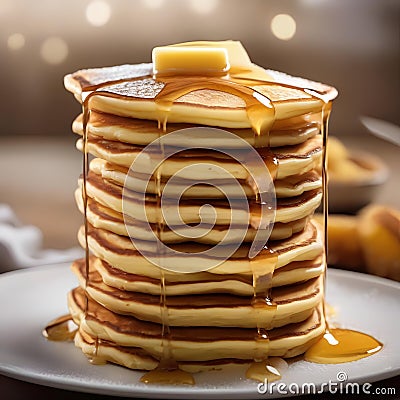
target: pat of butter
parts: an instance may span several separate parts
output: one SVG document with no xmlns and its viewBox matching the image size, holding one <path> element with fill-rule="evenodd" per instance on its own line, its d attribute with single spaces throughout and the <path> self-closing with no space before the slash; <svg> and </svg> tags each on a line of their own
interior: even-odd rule
<svg viewBox="0 0 400 400">
<path fill-rule="evenodd" d="M 229 71 L 230 67 L 228 55 L 228 51 L 222 47 L 218 47 L 198 46 L 193 45 L 189 46 L 166 46 L 154 48 L 152 53 L 153 71 L 156 74 L 197 74 L 206 75 L 223 74 Z"/>
<path fill-rule="evenodd" d="M 251 61 L 245 49 L 240 41 L 227 40 L 225 41 L 203 41 L 187 42 L 171 45 L 170 47 L 188 48 L 193 46 L 201 48 L 222 48 L 226 50 L 228 55 L 229 64 L 231 69 L 241 69 L 250 68 L 254 65 Z"/>
<path fill-rule="evenodd" d="M 275 81 L 265 69 L 256 65 L 252 62 L 245 49 L 240 41 L 227 40 L 225 41 L 203 41 L 185 42 L 162 47 L 158 47 L 153 50 L 153 72 L 156 74 L 174 75 L 185 74 L 213 75 L 234 74 L 244 79 L 254 79 L 268 81 Z"/>
</svg>

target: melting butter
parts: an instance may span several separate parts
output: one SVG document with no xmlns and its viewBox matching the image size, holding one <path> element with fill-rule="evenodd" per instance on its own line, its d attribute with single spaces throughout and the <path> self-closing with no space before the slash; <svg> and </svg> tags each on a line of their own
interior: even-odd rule
<svg viewBox="0 0 400 400">
<path fill-rule="evenodd" d="M 171 45 L 167 47 L 174 48 L 188 48 L 195 47 L 199 49 L 205 49 L 220 48 L 225 49 L 229 62 L 231 68 L 250 69 L 254 65 L 251 61 L 249 57 L 247 52 L 240 41 L 227 40 L 225 41 L 201 41 L 187 42 Z"/>
<path fill-rule="evenodd" d="M 202 41 L 186 42 L 154 48 L 152 54 L 154 74 L 165 75 L 185 75 L 196 74 L 205 76 L 208 75 L 224 75 L 228 73 L 233 74 L 242 79 L 249 79 L 273 82 L 273 77 L 263 68 L 254 64 L 240 41 L 227 40 L 225 41 Z"/>
<path fill-rule="evenodd" d="M 192 46 L 182 47 L 165 46 L 161 47 L 155 47 L 152 52 L 153 72 L 160 75 L 198 74 L 205 75 L 210 74 L 212 75 L 225 74 L 230 68 L 227 50 L 222 47 L 200 47 Z"/>
</svg>

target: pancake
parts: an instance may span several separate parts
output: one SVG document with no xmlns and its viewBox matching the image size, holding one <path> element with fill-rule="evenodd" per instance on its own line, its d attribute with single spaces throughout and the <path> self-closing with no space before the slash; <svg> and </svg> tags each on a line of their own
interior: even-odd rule
<svg viewBox="0 0 400 400">
<path fill-rule="evenodd" d="M 170 106 L 168 113 L 168 121 L 174 123 L 189 123 L 232 128 L 252 128 L 248 118 L 244 100 L 237 95 L 225 91 L 226 83 L 217 90 L 209 89 L 201 89 L 195 90 L 191 86 L 192 79 L 188 78 L 188 93 L 183 95 L 177 94 L 178 98 Z M 162 81 L 151 78 L 145 78 L 134 81 L 108 85 L 97 92 L 98 94 L 90 99 L 90 107 L 95 110 L 116 115 L 137 118 L 164 121 L 164 116 L 154 99 L 164 89 L 165 85 Z M 270 100 L 274 106 L 274 114 L 269 118 L 271 126 L 275 120 L 280 120 L 320 111 L 324 107 L 324 102 L 297 88 L 284 88 L 279 85 L 270 84 L 257 87 L 257 91 Z M 213 85 L 209 80 L 201 80 L 200 87 L 209 87 Z"/>
<path fill-rule="evenodd" d="M 221 178 L 220 171 L 221 164 L 226 171 L 238 180 L 245 180 L 249 178 L 249 173 L 246 166 L 234 161 L 216 152 L 182 152 L 169 158 L 162 163 L 161 174 L 163 178 L 175 176 L 178 172 L 180 177 L 186 179 L 209 180 Z M 269 150 L 264 150 L 260 153 L 268 168 L 276 158 L 277 165 L 276 173 L 272 171 L 275 179 L 283 179 L 292 176 L 304 174 L 319 167 L 321 162 L 322 152 L 322 142 L 320 134 L 298 145 L 292 146 L 276 147 L 273 152 Z M 143 147 L 91 137 L 88 143 L 88 152 L 99 158 L 123 167 L 130 168 L 133 162 L 143 149 Z M 196 163 L 196 170 L 191 169 L 190 173 L 185 175 L 185 171 L 180 171 L 189 164 Z M 84 146 L 82 140 L 78 140 L 77 148 L 82 151 Z M 147 164 L 142 166 L 138 164 L 137 168 L 142 168 L 144 172 L 149 169 Z M 214 164 L 217 168 L 209 169 Z"/>
<path fill-rule="evenodd" d="M 158 122 L 140 119 L 121 117 L 110 114 L 91 111 L 90 119 L 88 123 L 87 130 L 89 135 L 108 140 L 137 145 L 146 146 L 164 134 L 187 128 L 192 128 L 196 126 L 192 124 L 176 124 L 170 123 L 166 126 L 165 130 L 161 132 L 157 123 Z M 270 131 L 265 143 L 255 136 L 254 132 L 250 129 L 238 129 L 230 128 L 229 131 L 253 146 L 264 144 L 273 147 L 277 147 L 289 145 L 298 145 L 313 137 L 319 133 L 320 122 L 317 116 L 308 114 L 303 116 L 290 119 L 274 125 L 274 129 Z M 187 133 L 181 140 L 170 143 L 179 147 L 193 147 L 193 140 L 197 145 L 208 146 L 210 141 L 201 137 Z M 232 140 L 228 143 L 215 138 L 213 141 L 213 147 L 218 148 L 223 147 L 234 148 L 240 145 L 240 141 Z M 72 125 L 72 131 L 82 136 L 83 134 L 82 113 L 74 121 Z"/>
<path fill-rule="evenodd" d="M 154 79 L 149 69 L 142 64 L 135 66 L 119 66 L 103 69 L 79 71 L 64 78 L 65 87 L 73 93 L 78 100 L 82 99 L 83 90 L 87 90 L 96 85 L 102 86 L 89 101 L 91 109 L 116 115 L 151 120 L 164 120 L 164 116 L 155 101 L 156 97 L 169 83 L 167 78 Z M 247 116 L 246 105 L 241 97 L 244 93 L 240 86 L 236 87 L 223 79 L 217 79 L 218 90 L 213 89 L 213 78 L 203 78 L 194 79 L 188 76 L 187 81 L 186 92 L 177 91 L 175 101 L 169 106 L 168 115 L 168 121 L 174 123 L 190 123 L 224 127 L 243 128 L 251 128 L 251 124 Z M 274 120 L 281 120 L 323 110 L 326 100 L 331 100 L 338 94 L 334 88 L 318 83 L 280 73 L 276 71 L 267 70 L 268 75 L 273 76 L 274 82 L 250 82 L 259 94 L 266 97 L 273 104 L 274 112 L 270 117 L 272 125 Z M 185 77 L 181 75 L 179 81 L 182 87 Z M 123 82 L 128 73 L 132 74 L 130 78 Z"/>
<path fill-rule="evenodd" d="M 139 348 L 119 346 L 114 343 L 104 340 L 99 340 L 92 337 L 82 330 L 76 333 L 75 342 L 76 346 L 82 349 L 83 353 L 96 363 L 103 363 L 108 362 L 122 365 L 130 369 L 143 370 L 150 370 L 156 368 L 158 364 L 158 360 L 153 357 L 142 349 Z M 179 362 L 178 369 L 191 373 L 213 370 L 220 370 L 232 367 L 248 367 L 252 360 L 226 358 L 224 359 L 192 362 L 184 361 Z M 279 357 L 268 357 L 268 363 L 281 371 L 280 366 L 285 366 L 283 359 Z M 306 343 L 305 345 L 296 347 L 286 356 L 296 355 L 305 351 L 310 345 Z M 96 354 L 95 358 L 92 354 Z"/>
<path fill-rule="evenodd" d="M 169 274 L 167 277 L 165 291 L 167 296 L 171 295 L 176 296 L 188 294 L 221 293 L 230 293 L 235 295 L 250 296 L 254 294 L 253 282 L 252 276 L 248 274 L 230 274 L 219 275 L 208 272 L 201 272 L 196 274 Z M 156 295 L 160 296 L 161 292 L 159 279 L 138 275 L 128 273 L 114 267 L 99 258 L 92 256 L 90 262 L 102 277 L 103 282 L 107 285 L 121 290 L 134 291 Z M 303 261 L 294 261 L 274 271 L 272 276 L 271 287 L 275 287 L 299 283 L 318 277 L 324 272 L 324 265 L 320 256 L 315 259 Z"/>
<path fill-rule="evenodd" d="M 208 202 L 200 199 L 184 199 L 179 202 L 179 212 L 175 213 L 177 206 L 176 200 L 169 201 L 163 198 L 163 216 L 170 226 L 181 225 L 182 221 L 186 224 L 196 224 L 202 223 L 212 225 L 228 225 L 232 223 L 244 226 L 251 225 L 258 228 L 261 216 L 261 207 L 254 199 L 247 202 L 230 200 L 230 202 L 221 199 L 212 201 L 212 208 L 202 208 L 200 216 L 200 208 Z M 92 171 L 88 174 L 86 186 L 87 195 L 103 205 L 137 220 L 146 221 L 153 224 L 158 223 L 160 216 L 156 196 L 148 194 L 144 196 L 126 189 L 124 191 L 121 187 L 103 179 Z M 306 192 L 299 196 L 277 199 L 276 203 L 275 222 L 285 223 L 295 221 L 310 216 L 320 204 L 323 192 L 319 189 Z M 145 200 L 145 207 L 143 210 L 143 202 Z M 243 208 L 248 206 L 248 211 Z"/>
<path fill-rule="evenodd" d="M 81 97 L 83 91 L 91 89 L 93 90 L 95 86 L 100 86 L 108 82 L 119 82 L 124 80 L 148 75 L 152 73 L 152 63 L 142 63 L 133 65 L 127 64 L 117 66 L 97 68 L 85 69 L 80 70 L 72 74 L 69 74 L 64 77 L 64 85 L 68 91 L 74 94 L 74 95 L 81 102 Z"/>
<path fill-rule="evenodd" d="M 81 329 L 75 336 L 75 344 L 88 358 L 96 363 L 104 363 L 108 362 L 120 365 L 135 370 L 153 370 L 158 366 L 159 360 L 149 354 L 142 349 L 135 347 L 119 346 L 112 342 L 105 340 L 100 340 L 89 335 Z M 196 373 L 204 371 L 217 370 L 225 370 L 231 367 L 239 367 L 248 368 L 253 361 L 252 359 L 223 358 L 214 360 L 190 362 L 191 361 L 180 361 L 178 364 L 179 369 L 191 373 Z M 301 345 L 297 346 L 286 352 L 285 357 L 294 357 L 305 352 L 316 340 L 312 339 Z M 274 366 L 275 360 L 280 372 L 283 372 L 279 367 L 282 363 L 282 358 L 271 356 L 267 359 L 269 364 Z M 287 339 L 285 343 L 290 343 Z"/>
<path fill-rule="evenodd" d="M 175 174 L 173 183 L 161 179 L 160 188 L 164 196 L 176 198 L 182 194 L 182 198 L 205 198 L 215 199 L 227 197 L 230 198 L 240 198 L 244 192 L 247 197 L 254 197 L 255 195 L 253 188 L 247 180 L 237 181 L 234 179 L 217 180 L 209 179 L 203 184 L 199 184 L 196 180 L 180 179 Z M 134 191 L 138 192 L 147 185 L 146 193 L 157 194 L 156 178 L 154 176 L 146 180 L 146 175 L 136 174 L 128 174 L 129 169 L 112 164 L 98 157 L 90 162 L 90 170 L 99 175 L 105 180 Z M 321 175 L 316 171 L 312 170 L 304 174 L 292 176 L 285 179 L 274 181 L 276 197 L 292 197 L 301 195 L 306 191 L 317 189 L 321 187 Z M 168 192 L 163 190 L 168 182 Z"/>
<path fill-rule="evenodd" d="M 252 305 L 253 296 L 237 296 L 230 294 L 213 294 L 168 296 L 166 300 L 169 326 L 209 326 L 257 328 L 257 324 L 263 328 L 270 329 L 295 322 L 300 322 L 309 317 L 322 298 L 322 277 L 312 279 L 303 283 L 275 288 L 271 292 L 272 306 L 256 307 Z M 162 323 L 162 312 L 160 302 L 160 296 L 137 292 L 122 290 L 106 285 L 95 268 L 90 263 L 89 276 L 85 280 L 86 266 L 83 259 L 80 263 L 73 263 L 72 270 L 77 276 L 80 284 L 91 298 L 108 309 L 119 314 L 131 315 L 141 320 Z"/>
<path fill-rule="evenodd" d="M 104 206 L 88 196 L 87 201 L 86 216 L 89 222 L 93 227 L 108 230 L 119 235 L 129 236 L 128 231 L 137 238 L 143 240 L 151 240 L 154 238 L 152 232 L 157 232 L 157 224 L 150 224 L 151 231 L 148 224 L 136 219 L 125 216 L 125 219 L 121 213 Z M 254 241 L 258 231 L 249 225 L 244 238 L 242 237 L 243 231 L 243 227 L 238 227 L 226 225 L 215 225 L 203 228 L 206 233 L 196 238 L 195 242 L 206 244 L 219 244 L 223 239 L 225 243 L 235 243 L 239 241 L 250 242 Z M 294 234 L 303 230 L 309 218 L 303 218 L 298 220 L 286 223 L 275 222 L 269 240 L 280 240 L 288 238 Z M 165 243 L 180 243 L 186 241 L 191 232 L 183 225 L 181 226 L 174 226 L 173 229 L 166 227 L 159 233 L 160 240 Z M 79 210 L 84 214 L 84 207 L 81 190 L 77 189 L 75 192 L 75 197 Z"/>
<path fill-rule="evenodd" d="M 170 327 L 170 349 L 175 360 L 192 362 L 231 358 L 248 360 L 253 359 L 260 353 L 270 356 L 294 356 L 303 352 L 325 332 L 325 322 L 320 306 L 314 310 L 311 316 L 304 321 L 288 325 L 268 331 L 269 340 L 261 341 L 255 340 L 255 330 L 243 328 L 203 327 Z M 113 313 L 88 297 L 87 306 L 85 292 L 79 287 L 69 293 L 68 304 L 72 316 L 76 324 L 80 326 L 80 330 L 95 338 L 113 343 L 119 346 L 133 347 L 142 349 L 155 358 L 160 359 L 162 355 L 162 325 L 153 322 L 143 321 L 130 316 Z"/>
<path fill-rule="evenodd" d="M 249 245 L 243 244 L 231 258 L 223 261 L 209 272 L 217 274 L 252 274 L 255 266 L 259 264 L 267 266 L 271 256 L 269 250 L 276 252 L 277 258 L 275 270 L 295 261 L 313 260 L 322 254 L 322 245 L 317 226 L 311 220 L 303 232 L 294 235 L 289 239 L 269 243 L 269 249 L 261 251 L 251 262 L 248 258 Z M 129 238 L 117 235 L 108 231 L 96 228 L 88 225 L 88 245 L 91 253 L 118 269 L 130 273 L 160 279 L 160 269 L 149 261 L 136 249 Z M 168 260 L 175 265 L 177 271 L 187 270 L 190 265 L 201 265 L 205 262 L 204 258 L 199 252 L 209 249 L 209 246 L 194 243 L 173 244 L 170 247 L 180 253 L 182 257 L 176 256 Z M 151 254 L 158 248 L 154 243 L 142 241 L 140 246 Z M 81 246 L 85 247 L 85 236 L 83 227 L 79 231 L 78 238 Z M 165 270 L 165 276 L 168 281 L 171 272 Z M 196 279 L 196 273 L 187 274 Z M 187 253 L 184 258 L 183 253 Z"/>
</svg>

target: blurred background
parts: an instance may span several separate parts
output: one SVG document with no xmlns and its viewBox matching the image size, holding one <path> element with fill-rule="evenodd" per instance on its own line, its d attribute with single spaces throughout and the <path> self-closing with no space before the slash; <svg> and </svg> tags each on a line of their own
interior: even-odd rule
<svg viewBox="0 0 400 400">
<path fill-rule="evenodd" d="M 81 167 L 81 156 L 74 148 L 75 137 L 70 130 L 71 121 L 80 111 L 79 106 L 63 87 L 63 76 L 78 69 L 127 63 L 150 62 L 152 47 L 183 41 L 236 39 L 243 43 L 253 61 L 259 65 L 331 84 L 339 90 L 340 96 L 335 102 L 329 132 L 339 137 L 348 145 L 377 153 L 393 167 L 398 161 L 399 149 L 369 135 L 358 119 L 363 115 L 373 116 L 399 125 L 400 53 L 399 25 L 400 4 L 398 0 L 102 0 L 0 0 L 0 81 L 1 93 L 0 122 L 0 203 L 9 204 L 22 222 L 37 225 L 44 232 L 44 245 L 59 248 L 75 245 L 77 228 L 82 218 L 75 209 L 73 193 Z M 378 199 L 398 207 L 399 199 L 391 190 L 399 186 L 392 175 L 385 187 L 378 194 Z"/>
</svg>

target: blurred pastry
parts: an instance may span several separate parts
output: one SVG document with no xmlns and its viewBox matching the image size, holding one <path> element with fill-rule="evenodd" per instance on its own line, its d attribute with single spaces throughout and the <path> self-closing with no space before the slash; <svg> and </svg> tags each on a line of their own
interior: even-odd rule
<svg viewBox="0 0 400 400">
<path fill-rule="evenodd" d="M 328 140 L 327 150 L 328 168 L 329 179 L 332 180 L 344 182 L 355 182 L 365 180 L 371 178 L 373 171 L 359 163 L 354 159 L 352 154 L 338 138 L 330 136 Z"/>
<path fill-rule="evenodd" d="M 342 266 L 355 271 L 362 271 L 364 267 L 364 256 L 362 251 L 360 238 L 358 232 L 359 219 L 353 216 L 337 214 L 330 214 L 328 217 L 328 265 Z M 321 214 L 316 214 L 315 217 L 321 224 L 323 219 Z"/>
<path fill-rule="evenodd" d="M 393 208 L 381 205 L 372 204 L 362 209 L 356 216 L 333 214 L 329 215 L 328 220 L 328 265 L 364 272 L 400 281 L 400 212 Z M 322 223 L 322 216 L 318 213 L 315 218 Z"/>
<path fill-rule="evenodd" d="M 361 211 L 359 215 L 358 233 L 365 261 L 366 271 L 373 274 L 400 281 L 400 213 L 398 210 L 381 205 L 370 205 Z"/>
</svg>

